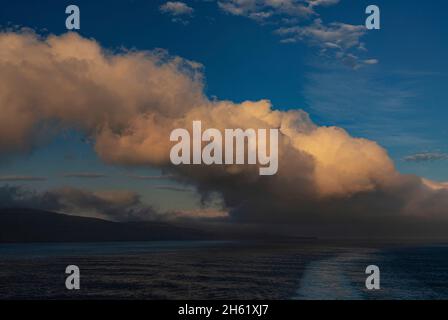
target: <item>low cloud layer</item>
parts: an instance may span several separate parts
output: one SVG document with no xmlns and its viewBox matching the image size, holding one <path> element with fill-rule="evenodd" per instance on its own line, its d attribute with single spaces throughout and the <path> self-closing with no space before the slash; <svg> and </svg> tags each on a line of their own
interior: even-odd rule
<svg viewBox="0 0 448 320">
<path fill-rule="evenodd" d="M 354 227 L 377 222 L 387 224 L 390 219 L 406 219 L 411 216 L 420 219 L 446 219 L 448 204 L 447 190 L 431 188 L 418 177 L 403 175 L 397 172 L 386 151 L 373 141 L 351 137 L 345 130 L 335 127 L 319 127 L 301 110 L 282 111 L 274 110 L 268 100 L 236 104 L 230 101 L 209 100 L 203 93 L 204 84 L 200 64 L 177 57 L 172 57 L 161 51 L 145 52 L 136 51 L 113 53 L 103 50 L 98 43 L 72 33 L 44 38 L 30 32 L 7 32 L 0 34 L 0 102 L 2 113 L 0 120 L 0 155 L 24 152 L 42 143 L 41 135 L 62 127 L 76 129 L 91 137 L 98 155 L 104 162 L 116 165 L 157 167 L 175 176 L 178 181 L 197 187 L 205 202 L 213 194 L 220 194 L 232 220 L 262 223 L 285 223 L 335 225 L 356 221 Z M 277 175 L 268 177 L 259 176 L 257 166 L 232 165 L 206 166 L 171 166 L 169 159 L 169 151 L 173 144 L 169 140 L 170 131 L 176 128 L 191 129 L 192 120 L 201 120 L 204 128 L 279 128 L 279 169 Z M 58 192 L 74 203 L 86 198 L 93 208 L 117 199 L 128 203 L 136 200 L 131 195 L 81 194 L 72 191 L 69 196 L 64 190 Z"/>
<path fill-rule="evenodd" d="M 37 192 L 24 187 L 3 185 L 0 189 L 0 202 L 3 207 L 10 208 L 19 207 L 55 211 L 82 216 L 95 217 L 110 220 L 119 221 L 157 220 L 163 218 L 151 206 L 145 205 L 141 202 L 139 195 L 133 192 L 125 191 L 101 191 L 97 192 L 75 188 L 67 187 L 54 189 L 43 192 Z"/>
<path fill-rule="evenodd" d="M 185 222 L 214 220 L 228 217 L 227 211 L 210 208 L 199 208 L 195 210 L 160 211 L 147 204 L 143 203 L 139 194 L 135 192 L 123 190 L 111 190 L 93 191 L 85 189 L 70 187 L 66 187 L 56 188 L 41 192 L 26 187 L 14 185 L 4 185 L 0 187 L 0 200 L 1 208 L 26 208 L 52 211 L 79 216 L 92 217 L 114 221 L 125 222 L 130 221 L 134 222 L 143 221 L 177 221 L 181 220 Z M 185 188 L 166 186 L 155 186 L 154 188 L 179 192 L 191 192 L 195 190 Z"/>
</svg>

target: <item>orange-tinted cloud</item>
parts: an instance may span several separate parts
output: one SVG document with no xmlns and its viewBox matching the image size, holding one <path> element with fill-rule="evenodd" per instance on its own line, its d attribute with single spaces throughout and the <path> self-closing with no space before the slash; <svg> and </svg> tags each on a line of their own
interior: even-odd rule
<svg viewBox="0 0 448 320">
<path fill-rule="evenodd" d="M 234 103 L 230 101 L 211 101 L 205 96 L 201 65 L 178 57 L 171 57 L 162 51 L 149 52 L 131 51 L 112 53 L 105 50 L 96 42 L 73 33 L 43 38 L 31 32 L 7 32 L 0 34 L 0 101 L 2 115 L 0 119 L 0 154 L 22 152 L 39 143 L 39 130 L 48 126 L 76 128 L 91 136 L 98 156 L 104 161 L 118 165 L 132 165 L 161 167 L 176 175 L 179 180 L 196 186 L 205 199 L 212 192 L 220 193 L 233 219 L 264 221 L 307 221 L 317 219 L 330 222 L 336 216 L 353 216 L 370 218 L 401 215 L 434 216 L 445 218 L 448 191 L 428 187 L 419 177 L 399 175 L 385 150 L 373 141 L 352 137 L 342 128 L 316 126 L 302 110 L 286 111 L 273 110 L 269 101 Z M 208 166 L 171 166 L 168 154 L 172 145 L 168 138 L 174 128 L 191 128 L 192 120 L 201 120 L 204 128 L 280 128 L 279 172 L 273 177 L 260 177 L 256 167 L 236 165 Z"/>
</svg>

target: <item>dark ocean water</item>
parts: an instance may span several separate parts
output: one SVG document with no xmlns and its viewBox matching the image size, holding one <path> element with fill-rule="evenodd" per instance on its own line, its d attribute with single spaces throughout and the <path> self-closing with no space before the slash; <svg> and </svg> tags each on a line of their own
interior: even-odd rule
<svg viewBox="0 0 448 320">
<path fill-rule="evenodd" d="M 128 242 L 130 243 L 0 244 L 0 299 L 78 299 L 82 298 L 101 299 L 321 299 L 448 299 L 448 246 L 369 246 L 307 242 L 285 243 L 187 242 Z M 81 269 L 81 290 L 70 291 L 65 288 L 65 266 L 75 264 Z M 381 289 L 377 291 L 365 290 L 365 268 L 371 264 L 377 265 L 381 271 Z"/>
</svg>

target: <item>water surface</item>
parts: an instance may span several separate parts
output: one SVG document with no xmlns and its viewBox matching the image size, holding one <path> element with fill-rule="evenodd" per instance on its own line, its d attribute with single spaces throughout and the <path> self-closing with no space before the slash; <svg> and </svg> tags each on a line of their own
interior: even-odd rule
<svg viewBox="0 0 448 320">
<path fill-rule="evenodd" d="M 274 243 L 184 241 L 180 242 L 65 243 L 55 244 L 0 244 L 0 299 L 77 299 L 81 298 L 104 299 L 448 299 L 448 246 L 370 246 L 312 242 Z M 379 265 L 381 272 L 381 291 L 369 291 L 365 289 L 365 268 L 371 264 Z M 81 290 L 70 291 L 65 288 L 65 267 L 72 264 L 77 265 L 81 271 Z"/>
</svg>

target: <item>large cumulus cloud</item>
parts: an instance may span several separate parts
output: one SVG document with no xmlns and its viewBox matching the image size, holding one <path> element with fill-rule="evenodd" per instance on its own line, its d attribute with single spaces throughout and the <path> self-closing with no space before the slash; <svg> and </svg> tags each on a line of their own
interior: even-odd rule
<svg viewBox="0 0 448 320">
<path fill-rule="evenodd" d="M 71 33 L 59 36 L 40 37 L 31 31 L 21 32 L 3 32 L 0 36 L 0 154 L 4 155 L 26 151 L 41 142 L 39 133 L 46 132 L 44 128 L 75 128 L 92 137 L 97 154 L 103 161 L 117 165 L 153 166 L 160 167 L 178 176 L 180 181 L 196 186 L 205 199 L 211 194 L 220 194 L 233 219 L 263 222 L 283 221 L 308 222 L 336 222 L 353 217 L 365 221 L 387 221 L 388 217 L 420 216 L 444 218 L 447 206 L 447 190 L 434 188 L 417 177 L 400 175 L 396 170 L 386 151 L 373 141 L 352 137 L 342 128 L 316 126 L 302 110 L 284 111 L 274 110 L 268 100 L 254 102 L 248 101 L 238 104 L 230 101 L 208 100 L 203 91 L 204 84 L 200 64 L 177 57 L 172 57 L 160 50 L 151 52 L 127 51 L 115 53 L 104 50 L 96 41 Z M 212 166 L 171 166 L 168 153 L 173 144 L 168 140 L 171 130 L 178 128 L 191 128 L 192 120 L 201 120 L 204 128 L 280 128 L 279 171 L 275 176 L 259 176 L 257 166 L 228 165 Z"/>
</svg>

